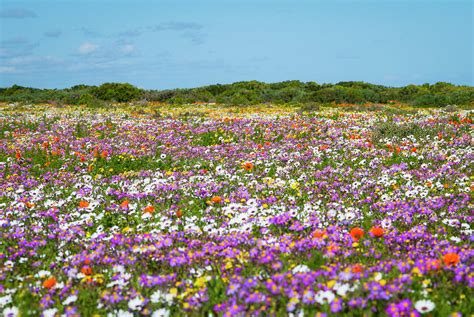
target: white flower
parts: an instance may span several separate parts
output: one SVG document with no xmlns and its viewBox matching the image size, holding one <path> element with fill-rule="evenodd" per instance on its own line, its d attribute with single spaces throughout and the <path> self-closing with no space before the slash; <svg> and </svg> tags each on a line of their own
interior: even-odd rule
<svg viewBox="0 0 474 317">
<path fill-rule="evenodd" d="M 18 316 L 19 312 L 18 308 L 16 307 L 12 307 L 10 308 L 6 308 L 3 312 L 3 316 L 6 317 L 14 317 Z"/>
<path fill-rule="evenodd" d="M 113 313 L 109 313 L 108 312 L 107 317 L 134 317 L 133 313 L 131 313 L 127 311 L 122 310 L 118 310 Z"/>
<path fill-rule="evenodd" d="M 61 303 L 64 305 L 68 305 L 76 301 L 78 297 L 76 295 L 72 295 L 68 297 Z"/>
<path fill-rule="evenodd" d="M 128 307 L 132 310 L 139 310 L 142 306 L 144 302 L 144 298 L 140 296 L 137 296 L 128 302 Z"/>
<path fill-rule="evenodd" d="M 162 291 L 158 290 L 154 292 L 150 297 L 150 301 L 153 303 L 159 303 L 161 299 L 162 299 L 164 295 Z"/>
<path fill-rule="evenodd" d="M 420 300 L 415 303 L 415 308 L 418 312 L 422 314 L 430 312 L 435 308 L 435 304 L 432 301 L 428 300 Z"/>
<path fill-rule="evenodd" d="M 294 274 L 299 273 L 306 273 L 310 271 L 309 267 L 305 265 L 299 265 L 295 266 L 292 270 L 293 275 Z"/>
<path fill-rule="evenodd" d="M 12 302 L 12 296 L 10 295 L 5 295 L 7 296 L 0 297 L 0 307 L 2 307 Z"/>
<path fill-rule="evenodd" d="M 169 310 L 165 308 L 160 308 L 162 309 L 159 309 L 153 312 L 152 317 L 166 317 L 170 316 L 170 312 Z"/>
<path fill-rule="evenodd" d="M 334 287 L 334 288 L 336 291 L 337 295 L 342 296 L 342 297 L 346 295 L 350 288 L 350 285 L 346 283 L 342 284 L 336 283 Z"/>
<path fill-rule="evenodd" d="M 321 304 L 330 303 L 334 300 L 335 296 L 333 292 L 331 291 L 319 291 L 316 295 L 315 297 L 315 301 Z"/>
<path fill-rule="evenodd" d="M 44 310 L 42 315 L 45 317 L 54 317 L 56 314 L 58 310 L 56 308 L 52 308 L 50 309 Z"/>
</svg>

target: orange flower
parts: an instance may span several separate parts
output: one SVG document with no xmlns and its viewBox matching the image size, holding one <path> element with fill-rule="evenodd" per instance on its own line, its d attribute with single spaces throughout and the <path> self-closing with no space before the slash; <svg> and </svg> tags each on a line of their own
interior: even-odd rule
<svg viewBox="0 0 474 317">
<path fill-rule="evenodd" d="M 85 267 L 82 267 L 81 272 L 85 275 L 87 276 L 92 275 L 92 271 L 91 267 L 87 266 L 83 266 Z"/>
<path fill-rule="evenodd" d="M 357 241 L 358 240 L 363 237 L 364 233 L 364 231 L 360 228 L 356 227 L 356 228 L 351 229 L 350 234 L 353 239 Z"/>
<path fill-rule="evenodd" d="M 155 211 L 155 207 L 151 205 L 149 205 L 145 207 L 144 210 L 145 213 L 153 213 Z"/>
<path fill-rule="evenodd" d="M 26 202 L 25 205 L 29 208 L 35 207 L 34 206 L 34 204 L 30 202 Z"/>
<path fill-rule="evenodd" d="M 325 231 L 321 231 L 323 230 L 316 229 L 313 233 L 313 237 L 319 239 L 321 239 L 327 236 Z"/>
<path fill-rule="evenodd" d="M 129 204 L 129 201 L 128 200 L 124 200 L 120 205 L 120 207 L 125 209 L 128 208 Z"/>
<path fill-rule="evenodd" d="M 106 158 L 108 156 L 108 152 L 104 150 L 105 151 L 102 151 L 100 156 L 103 158 Z"/>
<path fill-rule="evenodd" d="M 379 227 L 375 227 L 375 226 L 371 228 L 370 231 L 371 232 L 373 236 L 377 237 L 381 237 L 383 236 L 385 232 L 383 231 L 385 230 Z"/>
<path fill-rule="evenodd" d="M 53 288 L 56 284 L 56 282 L 57 282 L 55 277 L 51 277 L 47 279 L 43 282 L 43 287 L 49 289 Z"/>
<path fill-rule="evenodd" d="M 417 148 L 415 147 L 414 146 L 411 150 L 411 152 L 415 153 L 416 151 L 417 153 Z"/>
<path fill-rule="evenodd" d="M 242 163 L 242 168 L 247 171 L 251 171 L 253 169 L 254 165 L 253 163 L 249 162 L 244 162 L 246 163 Z"/>
<path fill-rule="evenodd" d="M 176 212 L 176 214 L 177 218 L 181 218 L 183 214 L 182 210 L 180 209 L 179 208 Z"/>
<path fill-rule="evenodd" d="M 88 205 L 90 205 L 88 201 L 80 201 L 79 203 L 79 207 L 82 208 L 86 208 L 90 206 Z"/>
<path fill-rule="evenodd" d="M 460 258 L 458 254 L 454 253 L 448 253 L 443 256 L 443 262 L 448 266 L 455 266 L 456 264 L 460 262 Z"/>
<path fill-rule="evenodd" d="M 219 196 L 215 196 L 211 198 L 211 202 L 215 204 L 217 204 L 222 202 L 222 198 Z"/>
<path fill-rule="evenodd" d="M 85 266 L 86 265 L 89 265 L 91 262 L 92 261 L 88 258 L 87 257 L 84 261 Z"/>
<path fill-rule="evenodd" d="M 22 155 L 20 151 L 18 150 L 16 150 L 15 156 L 17 160 L 21 159 Z"/>
<path fill-rule="evenodd" d="M 358 264 L 354 264 L 356 265 L 353 265 L 351 269 L 352 273 L 359 273 L 363 271 L 363 269 L 362 265 Z"/>
</svg>

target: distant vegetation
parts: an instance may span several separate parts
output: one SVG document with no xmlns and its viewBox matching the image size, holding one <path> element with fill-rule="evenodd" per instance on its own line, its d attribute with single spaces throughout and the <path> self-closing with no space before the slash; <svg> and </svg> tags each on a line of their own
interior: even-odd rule
<svg viewBox="0 0 474 317">
<path fill-rule="evenodd" d="M 107 83 L 97 86 L 78 85 L 65 89 L 39 89 L 19 86 L 15 85 L 8 88 L 0 88 L 0 101 L 7 102 L 51 103 L 62 104 L 77 104 L 100 105 L 106 102 L 152 101 L 176 104 L 198 103 L 202 102 L 207 103 L 214 102 L 223 104 L 242 105 L 249 105 L 266 103 L 281 104 L 291 103 L 308 105 L 330 103 L 343 104 L 384 103 L 399 102 L 409 104 L 416 107 L 442 107 L 448 105 L 474 105 L 474 87 L 468 86 L 459 86 L 443 82 L 439 82 L 435 84 L 411 85 L 403 87 L 389 87 L 361 82 L 340 82 L 336 84 L 320 84 L 313 82 L 289 81 L 274 83 L 266 83 L 255 81 L 249 81 L 223 85 L 218 84 L 188 89 L 158 90 L 143 90 L 126 83 Z"/>
</svg>

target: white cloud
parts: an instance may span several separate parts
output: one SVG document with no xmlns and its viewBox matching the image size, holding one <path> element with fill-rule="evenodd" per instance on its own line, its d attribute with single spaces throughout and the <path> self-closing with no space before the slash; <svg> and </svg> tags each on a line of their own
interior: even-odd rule
<svg viewBox="0 0 474 317">
<path fill-rule="evenodd" d="M 16 72 L 16 68 L 11 66 L 0 66 L 0 73 L 8 74 L 9 73 L 14 73 Z"/>
<path fill-rule="evenodd" d="M 128 44 L 125 45 L 120 48 L 120 51 L 125 54 L 129 54 L 134 52 L 135 50 L 135 49 L 134 45 Z"/>
<path fill-rule="evenodd" d="M 79 46 L 78 51 L 80 54 L 84 54 L 84 55 L 93 53 L 94 52 L 98 50 L 98 45 L 89 42 L 85 42 Z"/>
</svg>

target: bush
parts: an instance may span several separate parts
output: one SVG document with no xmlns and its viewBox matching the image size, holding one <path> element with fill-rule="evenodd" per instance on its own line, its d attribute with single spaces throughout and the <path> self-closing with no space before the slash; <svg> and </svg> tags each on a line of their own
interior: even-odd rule
<svg viewBox="0 0 474 317">
<path fill-rule="evenodd" d="M 105 83 L 100 86 L 93 89 L 92 94 L 96 97 L 101 100 L 121 102 L 128 102 L 137 99 L 141 95 L 142 91 L 130 84 L 126 83 Z"/>
<path fill-rule="evenodd" d="M 459 111 L 459 108 L 455 105 L 446 105 L 443 109 L 443 111 L 450 113 L 451 112 L 455 112 Z"/>
<path fill-rule="evenodd" d="M 426 136 L 432 136 L 437 135 L 440 129 L 429 127 L 424 127 L 415 123 L 403 124 L 397 124 L 393 122 L 388 121 L 375 124 L 372 132 L 372 142 L 375 144 L 379 144 L 385 139 L 400 141 L 401 139 L 409 137 L 411 135 L 418 139 L 422 138 Z"/>
<path fill-rule="evenodd" d="M 320 108 L 319 104 L 313 103 L 307 103 L 300 107 L 299 112 L 300 113 L 306 112 L 310 113 L 319 111 L 320 109 Z"/>
</svg>

